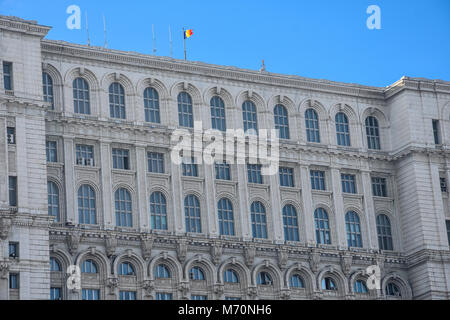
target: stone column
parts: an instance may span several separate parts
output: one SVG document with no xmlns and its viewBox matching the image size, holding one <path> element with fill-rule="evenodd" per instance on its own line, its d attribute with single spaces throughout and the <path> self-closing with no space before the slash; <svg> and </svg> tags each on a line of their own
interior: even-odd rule
<svg viewBox="0 0 450 320">
<path fill-rule="evenodd" d="M 335 244 L 340 247 L 348 247 L 346 236 L 345 221 L 345 217 L 343 199 L 341 185 L 341 177 L 339 169 L 335 167 L 331 167 L 331 177 L 334 207 L 334 211 L 335 229 L 330 231 L 336 233 L 334 238 L 336 242 Z"/>
<path fill-rule="evenodd" d="M 181 165 L 176 165 L 171 160 L 171 182 L 172 186 L 173 198 L 172 196 L 173 206 L 174 230 L 176 234 L 184 234 L 186 231 L 184 215 L 184 202 L 182 190 L 181 169 Z"/>
<path fill-rule="evenodd" d="M 78 224 L 78 218 L 76 214 L 77 203 L 76 199 L 75 180 L 75 172 L 74 168 L 75 164 L 74 143 L 74 136 L 63 136 L 64 158 L 64 174 L 66 189 L 66 205 L 67 222 L 74 224 Z"/>
<path fill-rule="evenodd" d="M 213 237 L 219 236 L 218 223 L 218 217 L 216 212 L 217 204 L 215 185 L 215 169 L 214 165 L 208 165 L 203 161 L 204 172 L 205 186 L 204 184 L 205 192 L 206 210 L 208 226 L 208 234 Z"/>
<path fill-rule="evenodd" d="M 363 244 L 365 248 L 378 249 L 378 245 L 376 225 L 376 215 L 373 198 L 371 177 L 370 175 L 370 171 L 362 171 L 362 189 L 364 197 L 365 219 L 366 220 L 367 236 L 368 244 Z"/>
<path fill-rule="evenodd" d="M 268 179 L 270 184 L 270 195 L 271 199 L 270 203 L 272 204 L 272 213 L 267 212 L 267 214 L 271 214 L 271 219 L 273 234 L 273 241 L 280 243 L 284 242 L 284 227 L 282 215 L 281 202 L 280 188 L 279 183 L 279 174 L 268 176 L 263 177 Z M 270 240 L 270 234 L 269 237 Z"/>
<path fill-rule="evenodd" d="M 8 208 L 9 204 L 8 199 L 8 154 L 6 130 L 7 125 L 6 124 L 6 120 L 4 117 L 0 117 L 0 208 Z"/>
<path fill-rule="evenodd" d="M 139 225 L 138 225 L 140 232 L 146 232 L 150 229 L 149 200 L 149 196 L 147 190 L 147 169 L 146 152 L 145 145 L 136 145 L 136 167 L 137 189 L 138 217 L 139 215 Z"/>
<path fill-rule="evenodd" d="M 246 168 L 245 164 L 236 164 L 237 174 L 238 188 L 238 192 L 240 211 L 240 217 L 242 237 L 246 240 L 252 239 L 251 224 L 250 216 L 249 214 L 250 206 L 248 202 L 249 195 L 248 193 L 246 173 Z"/>
<path fill-rule="evenodd" d="M 16 159 L 17 187 L 17 203 L 21 210 L 25 209 L 28 210 L 30 206 L 29 205 L 29 194 L 28 189 L 29 185 L 28 180 L 28 164 L 27 139 L 26 135 L 27 133 L 26 119 L 21 116 L 16 116 Z"/>
<path fill-rule="evenodd" d="M 104 215 L 103 218 L 103 222 L 106 229 L 114 229 L 115 223 L 115 219 L 113 209 L 112 178 L 111 170 L 112 166 L 111 154 L 110 141 L 106 140 L 100 140 L 100 150 L 101 174 L 101 184 L 102 190 L 101 195 Z"/>
<path fill-rule="evenodd" d="M 315 233 L 314 218 L 314 210 L 310 180 L 309 169 L 307 165 L 300 165 L 301 189 L 301 194 L 303 206 L 303 221 L 305 233 L 305 237 L 306 243 L 311 245 L 316 243 Z"/>
</svg>

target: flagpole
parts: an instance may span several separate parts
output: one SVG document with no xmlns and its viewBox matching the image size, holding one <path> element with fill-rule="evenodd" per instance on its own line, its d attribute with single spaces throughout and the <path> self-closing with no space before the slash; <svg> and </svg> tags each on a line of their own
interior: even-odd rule
<svg viewBox="0 0 450 320">
<path fill-rule="evenodd" d="M 89 47 L 90 45 L 89 29 L 88 24 L 88 13 L 87 10 L 85 15 L 86 19 L 86 25 L 87 39 L 87 43 Z"/>
<path fill-rule="evenodd" d="M 172 42 L 171 31 L 170 24 L 169 26 L 169 34 L 170 50 L 170 56 L 172 59 L 173 55 L 173 47 Z"/>
<path fill-rule="evenodd" d="M 103 15 L 104 32 L 104 48 L 107 48 L 107 37 L 106 22 L 105 16 Z"/>
<path fill-rule="evenodd" d="M 186 47 L 186 35 L 184 27 L 183 29 L 183 35 L 184 51 L 184 60 L 187 60 Z"/>
</svg>

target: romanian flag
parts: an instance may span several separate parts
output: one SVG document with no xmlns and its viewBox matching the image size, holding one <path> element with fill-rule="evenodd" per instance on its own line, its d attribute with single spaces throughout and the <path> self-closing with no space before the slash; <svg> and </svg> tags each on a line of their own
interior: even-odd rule
<svg viewBox="0 0 450 320">
<path fill-rule="evenodd" d="M 194 34 L 192 29 L 188 29 L 190 30 L 185 31 L 184 36 L 185 40 L 187 38 L 189 38 Z"/>
</svg>

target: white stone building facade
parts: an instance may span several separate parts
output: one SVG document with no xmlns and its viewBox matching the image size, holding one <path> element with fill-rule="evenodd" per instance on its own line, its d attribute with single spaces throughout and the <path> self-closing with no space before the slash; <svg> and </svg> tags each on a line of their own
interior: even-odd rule
<svg viewBox="0 0 450 320">
<path fill-rule="evenodd" d="M 44 39 L 50 28 L 17 18 L 0 16 L 0 62 L 3 66 L 0 86 L 0 299 L 121 299 L 445 299 L 450 299 L 449 206 L 447 184 L 450 178 L 450 82 L 405 77 L 389 87 L 382 88 L 303 78 L 117 51 Z M 196 175 L 188 175 L 170 160 L 172 131 L 180 127 L 179 106 L 180 94 L 190 98 L 192 120 L 201 121 L 206 129 L 212 126 L 211 100 L 218 96 L 223 104 L 221 119 L 228 129 L 241 129 L 249 114 L 247 107 L 253 105 L 258 129 L 270 129 L 288 123 L 289 137 L 280 140 L 280 166 L 289 172 L 288 184 L 281 185 L 279 175 L 261 177 L 262 181 L 250 181 L 246 165 L 230 164 L 229 179 L 217 178 L 214 165 L 198 164 Z M 67 289 L 67 268 L 73 265 L 81 267 L 81 289 Z M 366 268 L 379 265 L 381 290 L 368 290 Z M 164 169 L 150 170 L 149 158 L 155 154 L 163 156 L 154 162 Z M 258 224 L 266 229 L 266 236 L 256 231 Z M 224 224 L 233 227 L 233 232 L 223 232 Z M 187 228 L 194 220 L 201 228 Z M 227 199 L 228 210 L 224 209 L 222 199 Z M 150 115 L 156 105 L 158 116 Z"/>
</svg>

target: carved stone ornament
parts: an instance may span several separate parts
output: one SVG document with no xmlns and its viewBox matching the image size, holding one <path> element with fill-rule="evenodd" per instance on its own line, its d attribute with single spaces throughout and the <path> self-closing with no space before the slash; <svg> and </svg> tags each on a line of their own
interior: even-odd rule
<svg viewBox="0 0 450 320">
<path fill-rule="evenodd" d="M 152 296 L 152 293 L 154 289 L 154 281 L 152 280 L 145 280 L 142 285 L 143 290 L 144 289 L 146 297 L 147 296 Z"/>
<path fill-rule="evenodd" d="M 12 223 L 12 219 L 8 217 L 4 217 L 0 219 L 0 239 L 2 240 L 6 240 L 8 236 L 9 232 L 11 228 Z"/>
<path fill-rule="evenodd" d="M 384 269 L 385 265 L 385 258 L 381 255 L 377 255 L 376 258 L 375 258 L 373 263 L 379 267 L 382 274 L 383 274 Z"/>
<path fill-rule="evenodd" d="M 119 280 L 116 278 L 108 278 L 107 281 L 107 286 L 109 289 L 109 293 L 110 295 L 114 295 L 115 293 L 115 289 L 117 288 L 119 284 Z"/>
<path fill-rule="evenodd" d="M 289 289 L 286 289 L 282 290 L 280 294 L 281 294 L 281 299 L 284 300 L 289 300 L 291 297 L 291 291 Z"/>
<path fill-rule="evenodd" d="M 141 245 L 142 255 L 146 260 L 151 258 L 151 256 L 154 240 L 152 237 L 142 236 L 141 239 Z"/>
<path fill-rule="evenodd" d="M 251 245 L 247 245 L 244 250 L 245 262 L 247 266 L 247 267 L 251 267 L 253 265 L 256 254 L 256 250 L 255 246 Z"/>
<path fill-rule="evenodd" d="M 118 241 L 115 235 L 113 234 L 108 234 L 105 240 L 106 253 L 109 258 L 115 254 L 118 243 Z"/>
<path fill-rule="evenodd" d="M 247 294 L 250 299 L 254 300 L 256 297 L 258 293 L 257 292 L 257 288 L 255 287 L 249 287 L 247 291 Z"/>
<path fill-rule="evenodd" d="M 177 250 L 177 254 L 178 260 L 182 263 L 184 263 L 187 255 L 187 240 L 185 239 L 181 239 L 178 241 Z"/>
<path fill-rule="evenodd" d="M 321 257 L 320 256 L 320 252 L 315 249 L 313 249 L 310 251 L 309 262 L 311 270 L 315 273 L 318 271 L 319 266 Z"/>
<path fill-rule="evenodd" d="M 8 279 L 9 265 L 7 262 L 0 262 L 0 279 Z"/>
<path fill-rule="evenodd" d="M 224 294 L 224 285 L 219 283 L 217 284 L 215 284 L 214 289 L 214 293 L 218 296 L 220 296 Z"/>
<path fill-rule="evenodd" d="M 222 244 L 219 242 L 215 242 L 213 246 L 211 248 L 211 257 L 214 264 L 217 265 L 220 263 L 222 257 L 223 249 Z"/>
<path fill-rule="evenodd" d="M 348 253 L 343 253 L 345 254 L 341 254 L 341 266 L 342 270 L 347 277 L 350 273 L 351 268 L 353 260 L 353 259 L 352 255 Z"/>
<path fill-rule="evenodd" d="M 66 240 L 69 252 L 71 253 L 69 254 L 73 254 L 77 252 L 81 238 L 81 234 L 79 232 L 75 231 L 67 235 Z"/>
<path fill-rule="evenodd" d="M 182 297 L 184 298 L 188 297 L 190 289 L 190 287 L 189 282 L 182 282 L 178 284 L 178 289 L 180 292 Z"/>
<path fill-rule="evenodd" d="M 281 270 L 283 270 L 286 268 L 288 261 L 288 252 L 285 248 L 279 247 L 278 252 L 278 263 Z"/>
</svg>

